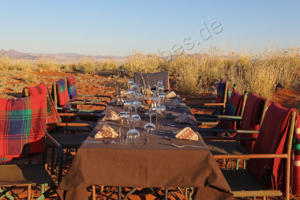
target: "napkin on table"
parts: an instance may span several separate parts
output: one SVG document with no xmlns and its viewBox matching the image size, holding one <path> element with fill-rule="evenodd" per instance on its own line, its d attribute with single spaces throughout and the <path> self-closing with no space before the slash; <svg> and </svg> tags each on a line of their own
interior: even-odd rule
<svg viewBox="0 0 300 200">
<path fill-rule="evenodd" d="M 94 139 L 110 138 L 114 138 L 118 137 L 118 133 L 111 127 L 108 125 L 106 124 L 102 126 L 101 130 L 100 130 L 96 133 L 94 137 L 96 138 Z"/>
<path fill-rule="evenodd" d="M 169 93 L 166 95 L 166 98 L 170 98 L 169 99 L 177 97 L 176 93 L 173 91 Z"/>
<path fill-rule="evenodd" d="M 179 139 L 183 139 L 197 141 L 199 140 L 198 134 L 193 131 L 190 127 L 187 127 L 178 132 L 175 137 Z"/>
<path fill-rule="evenodd" d="M 106 114 L 105 115 L 103 118 L 103 121 L 115 121 L 120 120 L 120 115 L 114 111 L 112 110 L 111 110 Z"/>
</svg>

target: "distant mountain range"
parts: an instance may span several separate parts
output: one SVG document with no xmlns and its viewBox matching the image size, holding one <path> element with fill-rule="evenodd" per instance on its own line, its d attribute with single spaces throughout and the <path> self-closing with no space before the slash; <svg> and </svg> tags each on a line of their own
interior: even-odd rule
<svg viewBox="0 0 300 200">
<path fill-rule="evenodd" d="M 69 62 L 79 60 L 80 58 L 89 57 L 93 58 L 97 60 L 104 60 L 108 58 L 121 61 L 125 58 L 121 56 L 104 56 L 98 55 L 100 56 L 92 56 L 74 53 L 65 53 L 47 54 L 43 54 L 27 53 L 21 52 L 13 49 L 7 50 L 2 50 L 4 49 L 0 50 L 0 57 L 3 56 L 8 56 L 9 58 L 16 59 L 36 60 L 38 60 L 42 58 L 47 59 L 55 59 L 56 61 L 63 62 Z"/>
</svg>

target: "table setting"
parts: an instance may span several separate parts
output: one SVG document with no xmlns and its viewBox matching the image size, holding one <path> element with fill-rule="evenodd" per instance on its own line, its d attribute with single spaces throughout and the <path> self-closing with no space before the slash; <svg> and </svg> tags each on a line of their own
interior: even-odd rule
<svg viewBox="0 0 300 200">
<path fill-rule="evenodd" d="M 198 131 L 196 121 L 188 108 L 174 91 L 167 92 L 159 80 L 153 89 L 144 88 L 129 79 L 128 84 L 128 90 L 122 90 L 116 95 L 105 111 L 103 119 L 99 120 L 96 126 L 83 143 L 79 149 L 69 172 L 64 178 L 58 189 L 66 192 L 65 199 L 87 199 L 86 186 L 94 184 L 101 185 L 139 187 L 196 187 L 195 199 L 203 198 L 210 199 L 218 199 L 230 196 L 230 189 L 218 166 Z"/>
</svg>

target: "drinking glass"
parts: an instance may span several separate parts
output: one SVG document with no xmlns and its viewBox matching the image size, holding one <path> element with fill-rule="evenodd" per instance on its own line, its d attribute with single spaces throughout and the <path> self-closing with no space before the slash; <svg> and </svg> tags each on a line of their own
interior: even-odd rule
<svg viewBox="0 0 300 200">
<path fill-rule="evenodd" d="M 121 120 L 120 119 L 119 135 L 120 143 L 123 144 L 125 140 L 125 136 L 124 131 L 126 128 L 128 124 L 128 118 L 130 117 L 130 113 L 128 112 L 121 112 L 119 113 Z"/>
<path fill-rule="evenodd" d="M 135 123 L 141 120 L 140 116 L 137 114 L 132 114 L 131 116 L 130 114 L 129 121 L 132 127 L 130 130 L 129 129 L 126 135 L 126 139 L 127 143 L 132 143 L 136 141 L 136 139 L 140 137 L 140 133 L 135 127 Z"/>
</svg>

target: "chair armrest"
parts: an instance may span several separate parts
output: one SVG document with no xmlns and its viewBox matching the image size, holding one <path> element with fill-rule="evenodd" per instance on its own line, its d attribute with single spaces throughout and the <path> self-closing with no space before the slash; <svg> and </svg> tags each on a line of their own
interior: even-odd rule
<svg viewBox="0 0 300 200">
<path fill-rule="evenodd" d="M 77 101 L 73 102 L 74 101 L 68 103 L 72 105 L 74 104 L 79 105 L 89 105 L 96 106 L 105 107 L 108 105 L 104 104 L 97 103 L 87 102 L 78 102 L 80 101 L 75 102 Z"/>
<path fill-rule="evenodd" d="M 221 106 L 225 107 L 225 104 L 223 103 L 205 103 L 202 105 L 207 106 Z"/>
<path fill-rule="evenodd" d="M 110 102 L 103 100 L 94 100 L 90 99 L 92 100 L 88 99 L 81 99 L 75 98 L 77 99 L 70 99 L 70 102 L 77 102 L 77 103 L 81 102 L 82 104 L 82 102 L 87 103 L 103 103 L 107 104 Z"/>
<path fill-rule="evenodd" d="M 226 132 L 234 133 L 243 134 L 252 134 L 259 133 L 259 131 L 255 130 L 242 130 L 226 129 L 221 129 L 205 128 L 199 128 L 198 131 L 201 132 L 217 132 L 215 133 Z"/>
<path fill-rule="evenodd" d="M 237 133 L 240 134 L 257 134 L 260 132 L 257 130 L 237 130 Z"/>
<path fill-rule="evenodd" d="M 57 123 L 56 125 L 59 127 L 87 127 L 91 128 L 89 124 L 87 123 Z"/>
<path fill-rule="evenodd" d="M 225 115 L 217 115 L 217 118 L 221 120 L 235 120 L 233 121 L 237 120 L 235 121 L 239 120 L 242 120 L 242 117 L 241 116 L 237 116 Z"/>
</svg>

